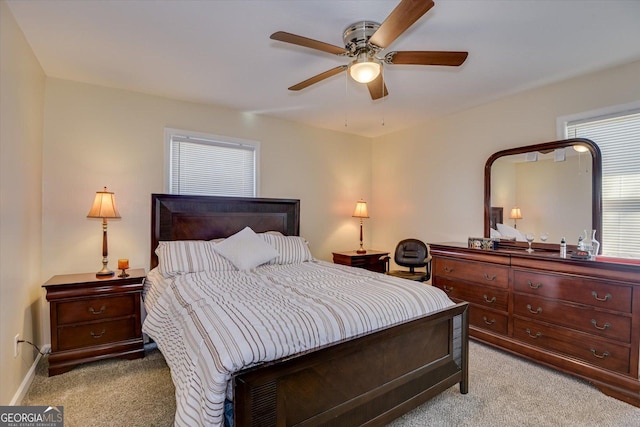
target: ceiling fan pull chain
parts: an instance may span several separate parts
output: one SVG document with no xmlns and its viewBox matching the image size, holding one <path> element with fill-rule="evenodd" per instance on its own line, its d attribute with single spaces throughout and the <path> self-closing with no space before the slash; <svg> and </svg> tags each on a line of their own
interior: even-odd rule
<svg viewBox="0 0 640 427">
<path fill-rule="evenodd" d="M 348 76 L 346 72 L 345 75 L 345 88 L 344 109 L 344 124 L 345 128 L 348 127 L 348 105 L 347 107 L 348 101 Z"/>
</svg>

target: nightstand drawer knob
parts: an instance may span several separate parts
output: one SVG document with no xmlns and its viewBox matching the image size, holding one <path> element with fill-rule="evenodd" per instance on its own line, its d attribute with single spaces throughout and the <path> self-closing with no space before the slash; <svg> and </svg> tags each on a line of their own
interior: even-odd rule
<svg viewBox="0 0 640 427">
<path fill-rule="evenodd" d="M 106 332 L 106 330 L 104 329 L 98 334 L 97 334 L 92 331 L 90 333 L 91 336 L 95 339 L 101 338 Z"/>
<path fill-rule="evenodd" d="M 89 307 L 88 311 L 94 315 L 98 315 L 103 314 L 106 310 L 106 306 L 102 305 L 98 312 L 93 307 Z"/>
</svg>

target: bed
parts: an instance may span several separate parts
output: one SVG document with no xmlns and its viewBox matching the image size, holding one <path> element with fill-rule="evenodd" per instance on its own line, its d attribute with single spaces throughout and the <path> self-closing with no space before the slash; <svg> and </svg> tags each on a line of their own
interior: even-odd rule
<svg viewBox="0 0 640 427">
<path fill-rule="evenodd" d="M 250 426 L 383 425 L 452 386 L 459 385 L 460 393 L 468 392 L 468 308 L 466 303 L 456 304 L 448 302 L 452 305 L 390 325 L 377 325 L 370 331 L 319 345 L 239 369 L 231 373 L 226 393 L 227 400 L 232 402 L 233 422 L 236 427 Z M 155 250 L 169 242 L 194 241 L 205 242 L 228 238 L 250 226 L 252 232 L 286 236 L 299 236 L 300 201 L 290 199 L 241 198 L 152 194 L 151 269 L 158 271 L 159 260 Z M 218 395 L 195 403 L 183 398 L 184 389 L 196 387 L 209 392 L 212 387 L 207 383 L 208 371 L 193 375 L 193 383 L 176 385 L 177 411 L 175 425 L 220 425 L 219 417 L 213 422 L 193 416 L 194 412 L 207 410 L 221 403 Z M 315 271 L 347 277 L 359 282 L 372 280 L 376 287 L 385 282 L 403 289 L 406 281 L 363 270 L 314 260 L 296 266 L 298 281 L 315 283 Z M 149 293 L 145 298 L 153 312 L 152 323 L 168 322 L 178 331 L 183 323 L 171 318 L 164 306 L 171 292 Z M 186 344 L 176 341 L 171 345 L 158 343 L 171 369 L 174 382 L 182 383 L 182 366 L 172 366 L 172 361 Z M 204 302 L 190 290 L 182 295 L 193 300 L 181 304 L 191 312 Z M 270 271 L 269 280 L 289 267 L 265 264 L 264 271 Z M 200 272 L 187 275 L 196 284 L 203 282 L 200 276 L 214 273 Z M 170 281 L 174 290 L 183 285 L 175 283 L 188 279 L 177 276 Z M 232 276 L 253 274 L 263 266 L 244 273 L 228 272 Z M 294 280 L 284 278 L 287 289 Z"/>
</svg>

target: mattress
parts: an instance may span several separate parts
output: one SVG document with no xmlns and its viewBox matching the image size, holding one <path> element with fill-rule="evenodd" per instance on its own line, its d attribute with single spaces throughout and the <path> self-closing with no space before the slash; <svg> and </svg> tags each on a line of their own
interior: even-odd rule
<svg viewBox="0 0 640 427">
<path fill-rule="evenodd" d="M 359 269 L 315 260 L 291 264 L 264 265 L 247 271 L 200 271 L 166 278 L 153 269 L 145 282 L 144 301 L 147 314 L 142 330 L 156 341 L 170 368 L 176 391 L 175 426 L 222 426 L 224 422 L 224 402 L 232 398 L 231 379 L 234 373 L 246 368 L 380 329 L 455 305 L 440 289 L 420 283 Z"/>
</svg>

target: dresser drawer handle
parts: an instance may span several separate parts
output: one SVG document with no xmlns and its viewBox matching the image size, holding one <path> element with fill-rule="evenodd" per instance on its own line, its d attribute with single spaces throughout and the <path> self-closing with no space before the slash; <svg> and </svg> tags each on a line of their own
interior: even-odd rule
<svg viewBox="0 0 640 427">
<path fill-rule="evenodd" d="M 106 332 L 106 330 L 104 329 L 98 334 L 97 334 L 92 331 L 90 333 L 91 336 L 95 339 L 101 338 Z"/>
<path fill-rule="evenodd" d="M 532 289 L 539 289 L 543 286 L 542 283 L 537 283 L 535 284 L 530 281 L 528 281 L 528 286 Z"/>
<path fill-rule="evenodd" d="M 606 351 L 600 355 L 598 354 L 597 354 L 596 350 L 592 348 L 590 350 L 594 356 L 600 359 L 603 359 L 609 356 L 610 355 L 608 351 L 607 353 Z"/>
<path fill-rule="evenodd" d="M 446 266 L 444 266 L 444 271 L 448 273 L 452 273 L 454 270 L 453 268 Z"/>
<path fill-rule="evenodd" d="M 497 299 L 496 298 L 494 295 L 491 299 L 488 298 L 486 294 L 484 296 L 483 294 L 484 301 L 488 303 L 495 303 Z"/>
<path fill-rule="evenodd" d="M 88 311 L 92 314 L 94 315 L 98 315 L 103 314 L 106 310 L 106 306 L 103 305 L 99 310 L 100 311 L 95 311 L 93 307 L 89 307 Z"/>
<path fill-rule="evenodd" d="M 444 291 L 448 293 L 450 293 L 455 288 L 451 287 L 450 288 L 445 285 L 444 284 L 443 289 Z"/>
<path fill-rule="evenodd" d="M 489 281 L 494 281 L 497 277 L 497 275 L 493 274 L 495 275 L 490 276 L 486 273 L 484 273 L 484 278 Z"/>
<path fill-rule="evenodd" d="M 542 313 L 543 310 L 542 307 L 538 307 L 535 311 L 533 310 L 531 305 L 529 304 L 527 304 L 526 308 L 533 314 L 538 314 Z"/>
<path fill-rule="evenodd" d="M 530 329 L 528 327 L 525 332 L 526 332 L 528 336 L 534 339 L 537 339 L 543 336 L 541 332 L 538 332 L 534 335 L 532 334 Z"/>
<path fill-rule="evenodd" d="M 596 329 L 603 330 L 609 329 L 611 327 L 610 323 L 605 323 L 602 327 L 597 325 L 597 323 L 596 319 L 591 319 L 591 323 Z"/>
<path fill-rule="evenodd" d="M 592 291 L 592 296 L 598 301 L 605 302 L 612 298 L 612 295 L 608 293 L 606 294 L 604 298 L 599 298 L 597 293 L 596 291 Z"/>
<path fill-rule="evenodd" d="M 485 324 L 490 325 L 491 325 L 495 324 L 496 320 L 495 319 L 487 320 L 489 319 L 485 316 L 482 316 L 484 317 L 482 318 Z"/>
</svg>

